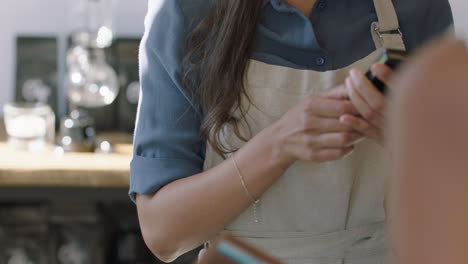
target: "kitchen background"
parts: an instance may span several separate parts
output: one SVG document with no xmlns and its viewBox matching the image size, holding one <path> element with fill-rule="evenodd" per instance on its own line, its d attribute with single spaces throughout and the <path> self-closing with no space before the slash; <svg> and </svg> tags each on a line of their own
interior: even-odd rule
<svg viewBox="0 0 468 264">
<path fill-rule="evenodd" d="M 59 130 L 57 137 L 62 148 L 56 148 L 50 153 L 31 153 L 13 150 L 4 142 L 6 137 L 1 119 L 0 124 L 0 264 L 37 264 L 56 263 L 67 264 L 96 263 L 158 263 L 146 248 L 140 234 L 134 206 L 127 198 L 128 174 L 128 163 L 131 157 L 131 135 L 138 97 L 137 54 L 139 39 L 143 33 L 143 22 L 147 5 L 147 0 L 98 0 L 107 3 L 102 22 L 112 30 L 113 43 L 88 56 L 97 62 L 105 57 L 105 64 L 115 71 L 117 84 L 112 85 L 112 78 L 97 90 L 102 96 L 82 101 L 86 94 L 77 93 L 78 98 L 75 103 L 79 105 L 93 104 L 100 108 L 83 107 L 90 117 L 83 118 L 83 113 L 66 103 L 76 97 L 64 91 L 68 78 L 80 84 L 82 75 L 67 75 L 66 71 L 72 49 L 81 39 L 71 34 L 79 29 L 83 16 L 77 3 L 96 0 L 0 0 L 0 119 L 3 115 L 3 105 L 15 101 L 24 101 L 31 98 L 43 100 L 49 104 L 55 113 L 56 119 L 52 121 L 52 127 Z M 468 25 L 468 0 L 451 0 L 457 25 Z M 177 261 L 181 264 L 191 262 L 196 253 L 192 252 Z M 113 86 L 118 86 L 120 90 L 118 98 L 112 91 Z M 111 76 L 106 66 L 98 68 Z M 26 128 L 35 128 L 34 123 L 26 123 Z M 70 150 L 85 151 L 81 153 L 66 153 Z M 80 56 L 84 49 L 73 49 Z"/>
<path fill-rule="evenodd" d="M 147 249 L 140 234 L 135 207 L 128 199 L 128 167 L 131 156 L 131 134 L 133 130 L 139 89 L 137 59 L 139 41 L 143 33 L 143 22 L 147 7 L 147 0 L 1 0 L 0 5 L 0 264 L 51 264 L 159 263 Z M 34 119 L 23 122 L 13 119 L 23 111 L 13 107 L 4 116 L 3 109 L 6 104 L 16 101 L 31 101 L 45 101 L 52 109 L 35 109 L 48 116 L 54 111 L 55 121 L 46 130 L 56 130 L 57 144 L 63 146 L 52 149 L 24 151 L 23 141 L 7 144 L 3 118 L 8 119 L 11 127 L 23 128 L 23 131 L 36 131 L 43 124 Z M 71 55 L 88 60 L 93 69 L 108 76 L 107 82 L 94 82 L 100 86 L 96 97 L 74 102 L 64 87 L 85 76 L 69 72 Z M 79 44 L 80 38 L 72 35 L 90 23 L 99 28 L 99 22 L 111 30 L 111 35 L 105 30 L 97 42 L 107 42 L 110 35 L 113 40 L 111 45 L 101 43 L 104 49 L 90 48 Z M 93 120 L 92 124 L 78 124 L 90 119 L 72 115 L 77 106 L 71 106 L 71 100 L 85 110 Z M 176 261 L 182 264 L 191 263 L 196 253 L 190 253 Z M 77 96 L 88 96 L 77 89 Z M 119 97 L 113 90 L 114 86 L 119 88 Z M 89 104 L 100 107 L 94 109 L 85 105 Z M 91 6 L 99 1 L 103 5 Z M 99 141 L 103 133 L 106 140 Z M 79 145 L 72 141 L 79 140 Z"/>
<path fill-rule="evenodd" d="M 15 74 L 16 46 L 16 38 L 18 35 L 27 36 L 56 37 L 60 50 L 57 51 L 64 54 L 70 32 L 71 32 L 75 26 L 73 12 L 71 4 L 74 0 L 2 0 L 0 3 L 0 57 L 0 97 L 0 106 L 10 101 L 14 98 Z M 139 38 L 143 33 L 143 19 L 146 12 L 147 4 L 147 0 L 121 0 L 116 2 L 111 15 L 116 37 Z M 61 109 L 63 114 L 66 110 Z"/>
</svg>

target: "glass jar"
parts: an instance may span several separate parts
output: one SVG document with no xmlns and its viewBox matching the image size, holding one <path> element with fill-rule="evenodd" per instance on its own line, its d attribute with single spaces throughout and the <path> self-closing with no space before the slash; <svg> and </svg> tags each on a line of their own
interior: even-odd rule
<svg viewBox="0 0 468 264">
<path fill-rule="evenodd" d="M 10 103 L 5 105 L 3 109 L 4 113 L 4 119 L 6 130 L 8 137 L 8 144 L 15 149 L 20 150 L 24 150 L 33 152 L 44 151 L 54 143 L 55 133 L 55 115 L 51 108 L 47 105 L 39 103 Z"/>
</svg>

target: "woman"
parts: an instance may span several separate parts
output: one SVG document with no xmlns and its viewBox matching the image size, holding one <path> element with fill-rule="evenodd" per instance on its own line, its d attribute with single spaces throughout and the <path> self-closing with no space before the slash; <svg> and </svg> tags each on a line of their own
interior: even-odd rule
<svg viewBox="0 0 468 264">
<path fill-rule="evenodd" d="M 467 185 L 468 159 L 468 124 L 465 120 L 468 113 L 467 103 L 468 99 L 468 45 L 448 37 L 431 45 L 409 65 L 395 85 L 399 87 L 393 113 L 393 141 L 395 168 L 392 187 L 392 221 L 395 233 L 396 249 L 400 264 L 410 264 L 417 263 L 434 264 L 438 263 L 457 264 L 468 263 L 468 229 L 465 225 L 468 221 L 468 211 L 466 206 L 468 202 Z"/>
<path fill-rule="evenodd" d="M 384 118 L 385 98 L 361 74 L 371 66 L 383 47 L 410 51 L 446 28 L 452 21 L 450 8 L 447 0 L 401 0 L 397 1 L 383 0 L 335 3 L 324 0 L 251 0 L 247 1 L 165 0 L 158 5 L 151 1 L 140 53 L 142 91 L 135 137 L 135 152 L 131 167 L 130 196 L 136 200 L 143 235 L 150 249 L 162 260 L 168 262 L 210 240 L 223 231 L 229 231 L 289 263 L 381 263 L 386 255 L 384 196 L 385 185 L 384 150 L 379 144 Z M 378 64 L 372 67 L 375 74 L 383 81 L 389 80 L 392 73 L 387 67 Z"/>
</svg>

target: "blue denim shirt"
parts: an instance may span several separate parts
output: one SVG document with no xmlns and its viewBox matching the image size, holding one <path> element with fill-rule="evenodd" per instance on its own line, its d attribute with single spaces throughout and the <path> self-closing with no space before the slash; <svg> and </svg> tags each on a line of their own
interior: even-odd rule
<svg viewBox="0 0 468 264">
<path fill-rule="evenodd" d="M 149 0 L 149 10 L 145 20 L 146 31 L 141 43 L 140 54 L 141 95 L 134 141 L 134 154 L 131 166 L 130 198 L 134 199 L 135 194 L 149 194 L 176 180 L 202 172 L 204 162 L 205 142 L 198 136 L 202 117 L 197 108 L 184 93 L 181 77 L 181 61 L 187 51 L 186 42 L 188 33 L 209 13 L 211 0 Z M 275 65 L 318 71 L 326 71 L 344 67 L 366 56 L 376 49 L 370 31 L 370 26 L 377 18 L 372 0 L 351 1 L 347 0 L 318 0 L 309 18 L 282 0 L 263 0 L 263 10 L 252 59 Z M 406 46 L 411 51 L 447 28 L 453 22 L 451 9 L 447 0 L 394 0 Z"/>
</svg>

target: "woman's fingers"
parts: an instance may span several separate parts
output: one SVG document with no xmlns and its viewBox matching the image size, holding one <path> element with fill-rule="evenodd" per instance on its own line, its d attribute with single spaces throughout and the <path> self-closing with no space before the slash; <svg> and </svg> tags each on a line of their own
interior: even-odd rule
<svg viewBox="0 0 468 264">
<path fill-rule="evenodd" d="M 316 162 L 336 161 L 341 159 L 352 152 L 354 149 L 353 145 L 349 147 L 341 148 L 320 149 L 322 150 L 314 151 L 310 152 L 308 156 L 308 160 Z"/>
<path fill-rule="evenodd" d="M 362 134 L 369 138 L 379 138 L 380 134 L 379 130 L 367 121 L 361 118 L 355 116 L 349 115 L 342 115 L 344 116 L 340 117 L 340 122 L 345 125 Z"/>
<path fill-rule="evenodd" d="M 361 133 L 353 132 L 344 132 L 340 133 L 329 133 L 317 135 L 310 136 L 309 142 L 309 146 L 315 148 L 341 148 L 353 146 L 356 142 L 360 140 L 364 137 Z"/>
<path fill-rule="evenodd" d="M 304 120 L 304 126 L 303 131 L 318 134 L 324 133 L 343 132 L 353 132 L 353 129 L 348 126 L 344 124 L 337 118 L 324 118 L 313 116 L 307 115 Z"/>
<path fill-rule="evenodd" d="M 355 89 L 364 100 L 372 109 L 372 110 L 381 115 L 381 114 L 385 108 L 386 104 L 386 99 L 384 95 L 377 89 L 373 85 L 360 71 L 356 69 L 352 69 L 350 72 L 350 76 Z"/>
<path fill-rule="evenodd" d="M 384 119 L 381 112 L 374 109 L 366 100 L 363 95 L 360 94 L 359 91 L 351 77 L 348 77 L 345 82 L 348 92 L 351 101 L 361 115 L 373 125 L 378 128 L 382 128 L 384 124 Z"/>
<path fill-rule="evenodd" d="M 332 89 L 326 90 L 318 95 L 329 99 L 342 100 L 349 100 L 348 92 L 347 91 L 345 85 L 341 85 L 337 87 Z"/>
<path fill-rule="evenodd" d="M 384 64 L 379 63 L 375 63 L 371 68 L 372 73 L 380 80 L 385 83 L 389 83 L 392 77 L 394 72 L 393 71 L 391 68 Z"/>
<path fill-rule="evenodd" d="M 360 114 L 351 102 L 347 100 L 343 100 L 331 99 L 322 97 L 312 96 L 305 100 L 305 110 L 309 113 L 318 116 L 328 118 L 338 118 L 344 114 Z"/>
</svg>

